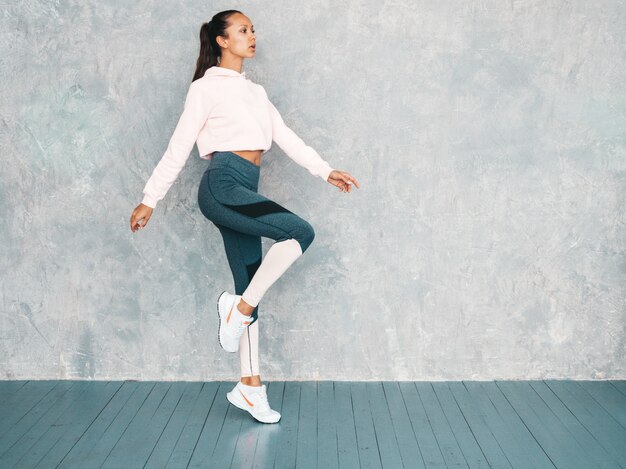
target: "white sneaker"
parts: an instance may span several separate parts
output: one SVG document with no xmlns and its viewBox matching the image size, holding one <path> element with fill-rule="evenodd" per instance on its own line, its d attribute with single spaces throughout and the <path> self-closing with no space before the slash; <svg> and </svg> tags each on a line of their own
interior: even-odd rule
<svg viewBox="0 0 626 469">
<path fill-rule="evenodd" d="M 244 387 L 240 380 L 235 387 L 231 391 L 226 394 L 228 401 L 235 406 L 250 413 L 258 421 L 264 423 L 275 423 L 279 421 L 281 417 L 280 413 L 270 408 L 267 398 L 266 385 L 255 387 Z"/>
<path fill-rule="evenodd" d="M 234 295 L 225 291 L 218 297 L 217 307 L 219 319 L 218 334 L 218 340 L 223 349 L 229 352 L 234 352 L 238 351 L 239 347 L 240 338 L 246 328 L 252 321 L 251 317 L 245 315 L 238 310 L 237 305 L 241 299 L 241 295 Z"/>
</svg>

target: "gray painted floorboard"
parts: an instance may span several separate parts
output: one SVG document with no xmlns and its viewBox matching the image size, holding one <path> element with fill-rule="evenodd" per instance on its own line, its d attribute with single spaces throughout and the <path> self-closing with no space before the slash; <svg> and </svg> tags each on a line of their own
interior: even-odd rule
<svg viewBox="0 0 626 469">
<path fill-rule="evenodd" d="M 247 469 L 420 468 L 626 468 L 626 381 L 595 381 L 539 380 L 535 381 L 360 382 L 310 381 L 267 382 L 269 403 L 283 415 L 279 424 L 262 424 L 225 400 L 235 382 L 0 381 L 0 468 L 33 468 L 187 468 Z"/>
</svg>

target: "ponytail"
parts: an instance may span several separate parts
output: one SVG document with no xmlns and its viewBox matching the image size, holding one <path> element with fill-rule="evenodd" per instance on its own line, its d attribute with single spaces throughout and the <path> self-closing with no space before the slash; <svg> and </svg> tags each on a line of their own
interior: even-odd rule
<svg viewBox="0 0 626 469">
<path fill-rule="evenodd" d="M 221 49 L 216 40 L 217 36 L 226 36 L 225 31 L 229 25 L 227 21 L 230 15 L 241 12 L 237 10 L 226 10 L 218 13 L 208 22 L 203 23 L 200 29 L 200 52 L 196 64 L 196 68 L 192 82 L 202 77 L 208 68 L 218 65 L 221 54 Z"/>
</svg>

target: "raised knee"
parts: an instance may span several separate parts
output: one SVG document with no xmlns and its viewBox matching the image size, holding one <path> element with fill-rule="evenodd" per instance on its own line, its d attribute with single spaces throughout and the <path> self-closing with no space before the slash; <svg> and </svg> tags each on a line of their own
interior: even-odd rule
<svg viewBox="0 0 626 469">
<path fill-rule="evenodd" d="M 300 244 L 303 254 L 314 240 L 315 236 L 315 232 L 312 226 L 307 222 L 306 222 L 299 231 L 298 235 L 296 238 Z"/>
</svg>

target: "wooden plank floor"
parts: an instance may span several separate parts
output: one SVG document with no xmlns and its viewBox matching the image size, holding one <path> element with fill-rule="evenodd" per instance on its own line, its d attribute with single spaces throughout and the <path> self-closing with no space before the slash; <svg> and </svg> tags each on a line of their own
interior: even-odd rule
<svg viewBox="0 0 626 469">
<path fill-rule="evenodd" d="M 257 469 L 276 468 L 496 468 L 626 468 L 626 381 L 544 381 L 356 382 L 309 381 L 266 382 L 271 406 L 283 414 L 279 424 L 262 424 L 227 402 L 225 395 L 236 382 L 204 382 L 0 381 L 0 468 L 216 468 Z"/>
</svg>

